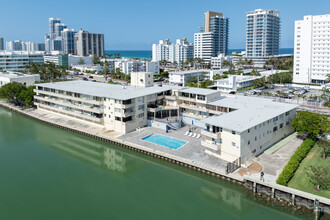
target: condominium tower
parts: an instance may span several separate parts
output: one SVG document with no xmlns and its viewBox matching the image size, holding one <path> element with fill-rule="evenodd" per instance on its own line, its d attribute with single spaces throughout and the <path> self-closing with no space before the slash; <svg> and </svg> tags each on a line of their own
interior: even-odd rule
<svg viewBox="0 0 330 220">
<path fill-rule="evenodd" d="M 104 34 L 100 34 L 90 33 L 87 31 L 80 30 L 79 32 L 75 34 L 75 48 L 76 52 L 75 54 L 79 56 L 84 56 L 93 55 L 95 54 L 100 57 L 104 56 Z"/>
<path fill-rule="evenodd" d="M 63 29 L 65 30 L 61 31 L 62 45 L 62 47 L 64 54 L 74 54 L 75 50 L 75 38 L 74 38 L 76 31 L 73 29 Z"/>
<path fill-rule="evenodd" d="M 4 50 L 4 38 L 1 38 L 0 36 L 0 50 Z"/>
<path fill-rule="evenodd" d="M 169 39 L 159 41 L 159 44 L 153 44 L 152 53 L 152 58 L 154 61 L 158 61 L 165 60 L 173 63 L 175 62 L 179 64 L 182 63 L 186 62 L 188 59 L 193 58 L 193 46 L 192 44 L 188 42 L 186 38 L 182 38 L 184 39 L 177 39 L 175 44 L 170 42 Z"/>
<path fill-rule="evenodd" d="M 200 27 L 200 32 L 194 34 L 194 57 L 202 58 L 207 61 L 210 61 L 212 57 L 218 56 L 220 54 L 228 54 L 228 47 L 229 25 L 229 19 L 224 17 L 222 13 L 216 12 L 207 11 L 204 15 L 204 26 Z"/>
<path fill-rule="evenodd" d="M 249 57 L 265 57 L 269 56 L 278 55 L 279 51 L 280 37 L 280 12 L 276 10 L 268 10 L 259 9 L 247 13 L 246 39 L 246 55 Z"/>
<path fill-rule="evenodd" d="M 310 16 L 304 16 L 304 19 L 295 21 L 295 30 L 294 53 L 294 68 L 293 81 L 300 83 L 325 83 L 328 74 L 330 74 L 330 13 L 325 15 Z"/>
</svg>

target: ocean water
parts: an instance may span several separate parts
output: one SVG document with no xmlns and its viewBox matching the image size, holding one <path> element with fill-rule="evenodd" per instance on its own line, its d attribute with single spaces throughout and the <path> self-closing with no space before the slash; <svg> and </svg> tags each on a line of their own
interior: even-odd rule
<svg viewBox="0 0 330 220">
<path fill-rule="evenodd" d="M 120 57 L 131 58 L 150 59 L 152 58 L 152 51 L 150 50 L 105 50 L 106 55 L 107 54 L 111 54 L 118 53 L 122 56 Z M 294 49 L 292 48 L 281 48 L 280 50 L 280 54 L 292 54 L 294 53 Z M 229 49 L 228 51 L 230 55 L 233 52 L 240 52 L 246 50 L 244 49 Z"/>
</svg>

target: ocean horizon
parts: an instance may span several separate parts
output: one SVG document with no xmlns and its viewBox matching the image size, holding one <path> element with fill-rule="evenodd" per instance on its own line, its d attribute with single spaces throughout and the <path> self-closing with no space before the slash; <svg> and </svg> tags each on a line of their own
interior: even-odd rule
<svg viewBox="0 0 330 220">
<path fill-rule="evenodd" d="M 149 59 L 153 58 L 152 57 L 152 50 L 105 50 L 106 55 L 107 54 L 111 54 L 118 53 L 122 56 L 120 57 L 130 58 Z M 280 48 L 280 54 L 292 54 L 294 53 L 294 49 L 292 48 Z M 228 52 L 230 54 L 233 52 L 240 52 L 246 50 L 244 49 L 229 49 Z"/>
</svg>

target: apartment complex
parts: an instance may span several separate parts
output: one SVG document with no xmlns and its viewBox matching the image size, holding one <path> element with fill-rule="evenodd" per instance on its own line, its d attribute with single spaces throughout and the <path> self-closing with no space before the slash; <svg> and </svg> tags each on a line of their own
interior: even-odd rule
<svg viewBox="0 0 330 220">
<path fill-rule="evenodd" d="M 228 78 L 217 80 L 215 80 L 215 84 L 212 86 L 210 86 L 210 88 L 221 91 L 221 92 L 225 93 L 229 93 L 238 91 L 238 90 L 250 87 L 254 85 L 254 81 L 257 79 L 262 78 L 262 76 L 254 76 L 234 75 L 229 75 Z"/>
<path fill-rule="evenodd" d="M 156 75 L 160 74 L 160 70 L 159 63 L 158 61 L 136 60 L 132 59 L 128 59 L 124 58 L 126 59 L 103 59 L 110 63 L 109 67 L 119 68 L 120 70 L 120 72 L 127 74 L 125 75 L 129 75 L 133 72 L 150 72 Z M 113 63 L 113 65 L 110 64 Z"/>
<path fill-rule="evenodd" d="M 8 83 L 16 82 L 21 83 L 28 87 L 29 86 L 30 86 L 40 81 L 40 77 L 38 74 L 34 75 L 29 75 L 21 73 L 10 71 L 0 71 L 0 87 Z"/>
<path fill-rule="evenodd" d="M 127 87 L 116 85 L 83 81 L 72 81 L 52 83 L 38 84 L 36 90 L 35 103 L 39 109 L 43 109 L 103 126 L 105 128 L 121 134 L 133 131 L 137 128 L 147 126 L 148 121 L 171 116 L 179 116 L 182 121 L 202 128 L 202 137 L 201 144 L 204 148 L 205 152 L 228 162 L 234 162 L 239 165 L 262 152 L 273 144 L 290 134 L 294 131 L 290 122 L 294 119 L 297 106 L 289 104 L 273 102 L 272 100 L 252 97 L 224 95 L 219 91 L 204 89 L 175 86 L 153 86 L 153 74 L 145 72 L 132 74 L 132 85 Z"/>
<path fill-rule="evenodd" d="M 25 67 L 33 63 L 39 64 L 43 64 L 44 62 L 44 57 L 43 59 L 44 52 L 37 52 L 17 51 L 0 51 L 0 68 L 3 70 L 8 71 L 12 71 L 25 70 Z"/>
<path fill-rule="evenodd" d="M 6 50 L 9 51 L 27 51 L 31 52 L 38 51 L 45 51 L 45 44 L 41 43 L 30 42 L 30 41 L 28 42 L 16 40 L 14 41 L 7 41 L 6 44 Z"/>
<path fill-rule="evenodd" d="M 280 37 L 280 12 L 276 10 L 268 10 L 259 9 L 247 13 L 246 36 L 246 55 L 249 57 L 265 57 L 269 56 L 278 55 L 279 51 Z"/>
<path fill-rule="evenodd" d="M 293 81 L 299 83 L 325 83 L 328 74 L 330 74 L 330 13 L 325 15 L 309 16 L 304 16 L 304 19 L 295 21 L 294 61 L 294 68 Z"/>
<path fill-rule="evenodd" d="M 186 84 L 186 83 L 190 82 L 191 78 L 195 78 L 198 81 L 202 81 L 205 79 L 210 79 L 210 70 L 205 70 L 201 69 L 203 70 L 195 70 L 179 71 L 175 71 L 169 72 L 169 84 L 175 86 L 185 86 Z"/>
<path fill-rule="evenodd" d="M 152 49 L 152 60 L 155 61 L 160 61 L 165 60 L 174 63 L 180 64 L 185 62 L 189 59 L 193 58 L 193 48 L 194 48 L 192 44 L 188 42 L 186 38 L 182 38 L 184 39 L 177 39 L 175 44 L 171 43 L 169 39 L 159 41 L 159 44 L 153 44 Z"/>
<path fill-rule="evenodd" d="M 81 30 L 75 34 L 75 54 L 79 56 L 84 56 L 93 55 L 95 54 L 100 57 L 104 56 L 104 36 L 105 35 L 101 34 L 90 33 L 86 31 Z"/>
<path fill-rule="evenodd" d="M 229 19 L 224 17 L 222 13 L 207 11 L 204 15 L 204 26 L 200 27 L 200 32 L 194 34 L 194 57 L 203 59 L 210 62 L 211 58 L 219 55 L 220 54 L 227 54 L 228 52 L 229 23 Z"/>
</svg>

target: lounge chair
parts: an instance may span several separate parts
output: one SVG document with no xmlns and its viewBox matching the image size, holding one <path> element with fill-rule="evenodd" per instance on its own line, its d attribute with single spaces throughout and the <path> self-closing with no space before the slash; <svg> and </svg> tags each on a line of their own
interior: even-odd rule
<svg viewBox="0 0 330 220">
<path fill-rule="evenodd" d="M 197 134 L 195 133 L 193 133 L 192 137 L 195 138 Z"/>
<path fill-rule="evenodd" d="M 189 133 L 189 131 L 185 131 L 187 132 L 183 135 L 187 136 Z"/>
<path fill-rule="evenodd" d="M 196 138 L 199 139 L 200 138 L 200 134 L 197 134 Z"/>
<path fill-rule="evenodd" d="M 192 136 L 192 132 L 190 132 L 188 136 L 190 136 L 188 137 Z"/>
</svg>

